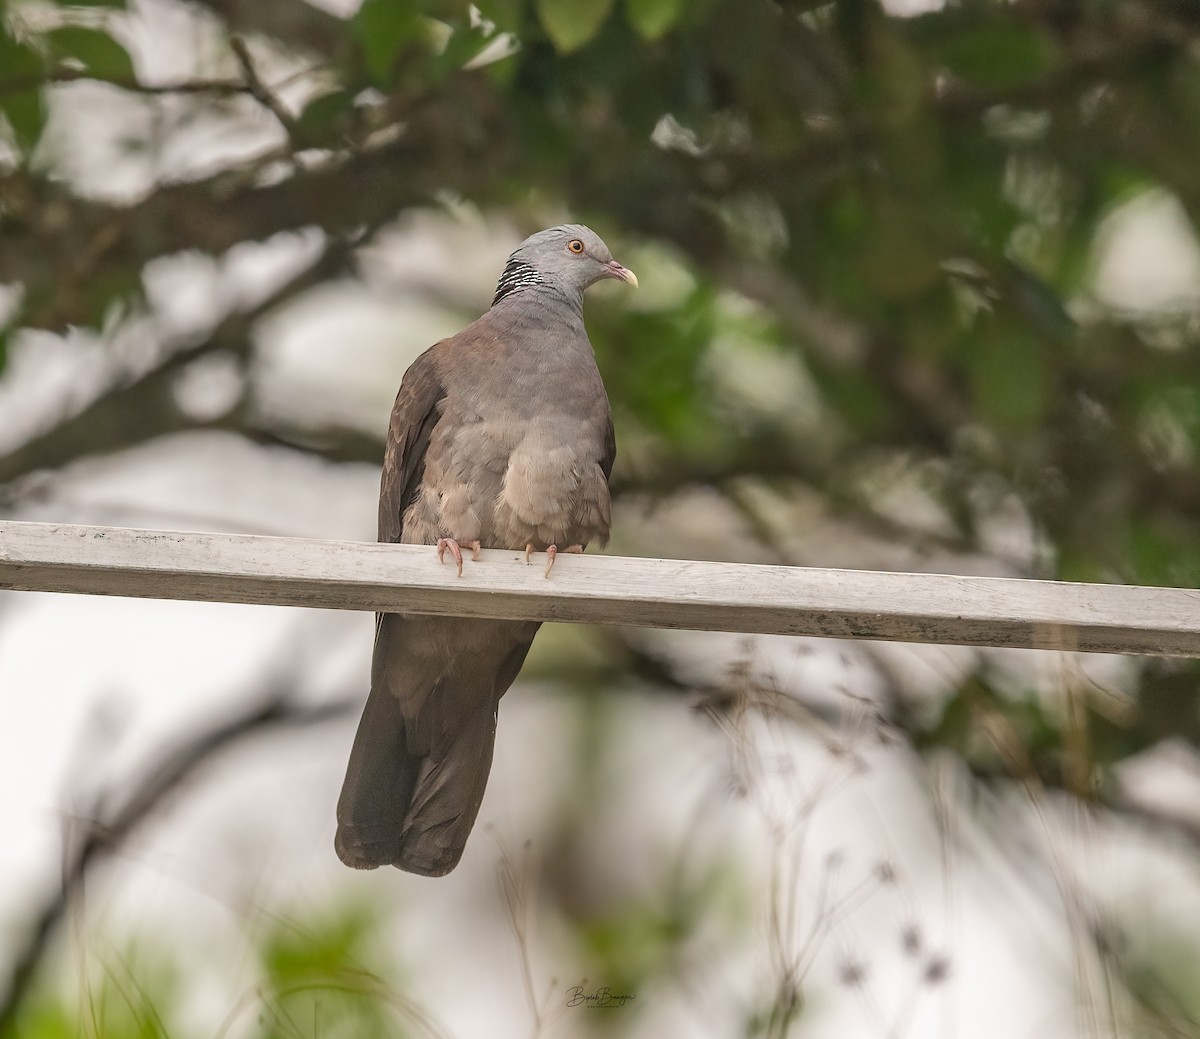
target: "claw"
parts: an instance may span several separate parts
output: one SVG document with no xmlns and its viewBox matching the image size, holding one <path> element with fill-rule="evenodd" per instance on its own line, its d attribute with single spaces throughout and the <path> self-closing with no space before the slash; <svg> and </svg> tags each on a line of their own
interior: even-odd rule
<svg viewBox="0 0 1200 1039">
<path fill-rule="evenodd" d="M 525 563 L 527 564 L 531 561 L 531 557 L 535 551 L 533 543 L 528 543 L 525 550 Z"/>
<path fill-rule="evenodd" d="M 460 547 L 455 539 L 451 538 L 440 538 L 437 542 L 437 555 L 439 562 L 444 563 L 445 555 L 448 549 L 456 563 L 457 571 L 457 575 L 461 578 L 463 569 L 463 559 Z M 478 542 L 475 543 L 477 552 Z"/>
<path fill-rule="evenodd" d="M 556 545 L 551 545 L 545 550 L 548 558 L 543 577 L 548 578 L 554 565 L 558 551 Z"/>
<path fill-rule="evenodd" d="M 472 561 L 479 561 L 481 550 L 481 541 L 475 540 L 468 544 L 472 551 L 472 555 L 471 557 Z"/>
</svg>

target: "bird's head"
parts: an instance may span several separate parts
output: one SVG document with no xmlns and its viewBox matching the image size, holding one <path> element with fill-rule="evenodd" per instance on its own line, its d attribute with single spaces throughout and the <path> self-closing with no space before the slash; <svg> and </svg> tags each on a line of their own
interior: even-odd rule
<svg viewBox="0 0 1200 1039">
<path fill-rule="evenodd" d="M 609 249 L 598 235 L 588 227 L 578 224 L 564 224 L 536 233 L 525 240 L 511 255 L 498 285 L 493 305 L 509 295 L 538 284 L 548 284 L 570 295 L 581 296 L 588 287 L 606 278 L 615 278 L 636 287 L 638 283 L 635 274 L 613 259 Z"/>
</svg>

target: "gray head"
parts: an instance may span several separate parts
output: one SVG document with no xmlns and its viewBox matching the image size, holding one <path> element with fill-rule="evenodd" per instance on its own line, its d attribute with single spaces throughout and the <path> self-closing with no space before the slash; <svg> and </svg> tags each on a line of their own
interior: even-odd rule
<svg viewBox="0 0 1200 1039">
<path fill-rule="evenodd" d="M 511 255 L 500 279 L 492 305 L 507 297 L 536 285 L 546 285 L 557 289 L 572 300 L 581 300 L 583 291 L 603 278 L 616 278 L 637 287 L 637 278 L 632 272 L 615 261 L 602 239 L 586 226 L 578 224 L 565 224 L 536 233 L 525 240 Z"/>
</svg>

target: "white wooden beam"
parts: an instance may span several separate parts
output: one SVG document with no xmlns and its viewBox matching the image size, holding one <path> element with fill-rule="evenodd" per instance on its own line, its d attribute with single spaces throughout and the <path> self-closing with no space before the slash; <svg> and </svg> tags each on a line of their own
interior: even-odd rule
<svg viewBox="0 0 1200 1039">
<path fill-rule="evenodd" d="M 485 550 L 479 562 L 467 562 L 461 580 L 450 563 L 438 565 L 433 548 L 210 533 L 192 533 L 0 520 L 0 589 L 61 592 L 401 612 L 940 643 L 1200 657 L 1200 591 L 1180 589 L 602 556 L 560 554 L 550 579 L 543 578 L 544 554 L 526 566 L 521 552 Z"/>
</svg>

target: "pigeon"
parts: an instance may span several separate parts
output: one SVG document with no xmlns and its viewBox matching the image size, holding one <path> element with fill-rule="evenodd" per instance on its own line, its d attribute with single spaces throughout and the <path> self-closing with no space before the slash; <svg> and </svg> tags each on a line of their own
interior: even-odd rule
<svg viewBox="0 0 1200 1039">
<path fill-rule="evenodd" d="M 533 234 L 510 255 L 489 310 L 465 330 L 428 348 L 406 371 L 392 412 L 381 483 L 378 537 L 381 542 L 435 546 L 439 561 L 449 553 L 461 577 L 464 546 L 477 558 L 482 547 L 547 553 L 547 577 L 559 550 L 580 552 L 591 542 L 607 543 L 611 522 L 608 481 L 615 457 L 615 439 L 608 399 L 583 322 L 583 292 L 607 277 L 637 286 L 635 274 L 614 260 L 601 238 L 584 225 L 566 224 Z M 492 759 L 499 700 L 516 678 L 540 624 L 534 622 L 389 613 L 377 615 L 370 692 L 354 742 L 337 810 L 336 853 L 347 866 L 369 869 L 388 864 L 424 876 L 443 876 L 458 864 L 481 803 Z"/>
</svg>

